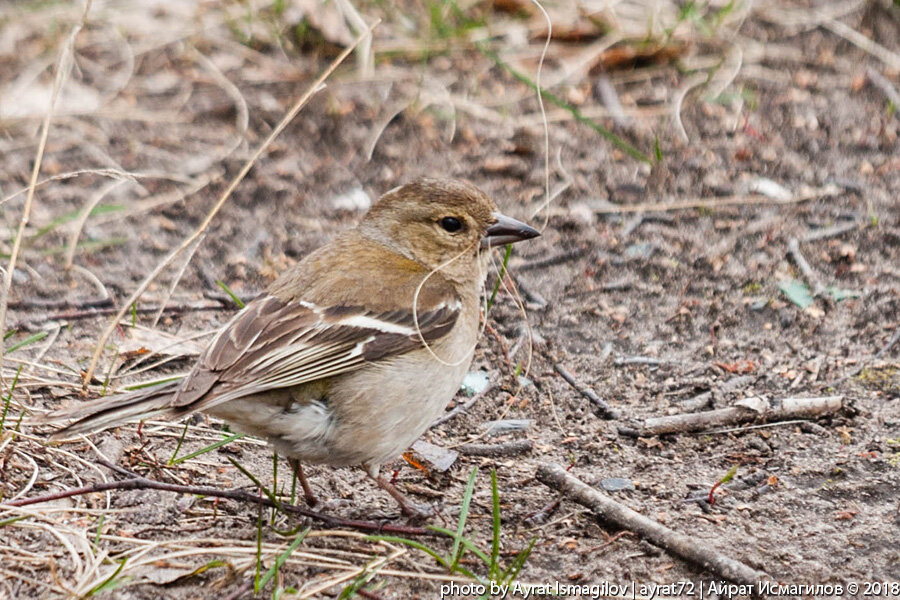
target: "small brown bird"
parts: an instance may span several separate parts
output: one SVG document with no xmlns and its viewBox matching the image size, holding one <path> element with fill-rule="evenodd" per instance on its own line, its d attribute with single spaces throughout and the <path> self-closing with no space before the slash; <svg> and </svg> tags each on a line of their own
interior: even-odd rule
<svg viewBox="0 0 900 600">
<path fill-rule="evenodd" d="M 316 502 L 299 464 L 358 465 L 398 502 L 406 515 L 419 517 L 423 512 L 378 474 L 380 466 L 400 456 L 438 417 L 459 388 L 472 359 L 479 332 L 480 294 L 486 273 L 489 248 L 539 236 L 539 231 L 499 213 L 494 202 L 472 184 L 453 180 L 421 179 L 387 192 L 374 205 L 356 228 L 346 231 L 290 268 L 218 332 L 185 379 L 143 391 L 97 399 L 51 415 L 50 421 L 75 420 L 53 434 L 58 439 L 150 417 L 177 418 L 199 411 L 224 419 L 236 429 L 266 439 L 281 454 L 290 458 L 309 504 Z"/>
</svg>

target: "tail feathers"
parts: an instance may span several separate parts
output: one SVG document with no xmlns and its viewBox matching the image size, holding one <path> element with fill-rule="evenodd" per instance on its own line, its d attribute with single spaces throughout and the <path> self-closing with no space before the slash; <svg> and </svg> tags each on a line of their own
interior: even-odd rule
<svg viewBox="0 0 900 600">
<path fill-rule="evenodd" d="M 51 434 L 50 440 L 58 440 L 70 438 L 80 434 L 86 434 L 124 423 L 154 417 L 168 418 L 186 413 L 186 411 L 171 407 L 171 401 L 181 381 L 174 381 L 142 390 L 114 395 L 80 403 L 74 406 L 48 414 L 39 421 L 46 423 L 59 423 L 74 420 Z"/>
</svg>

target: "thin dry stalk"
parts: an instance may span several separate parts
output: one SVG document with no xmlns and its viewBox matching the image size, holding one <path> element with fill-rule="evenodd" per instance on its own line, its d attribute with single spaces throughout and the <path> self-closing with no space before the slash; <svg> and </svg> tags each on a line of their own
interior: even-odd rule
<svg viewBox="0 0 900 600">
<path fill-rule="evenodd" d="M 78 241 L 85 224 L 91 213 L 101 200 L 118 187 L 127 181 L 126 179 L 117 179 L 108 183 L 95 193 L 87 202 L 78 216 L 69 238 L 65 255 L 65 268 L 68 269 L 72 267 Z"/>
<path fill-rule="evenodd" d="M 160 303 L 159 309 L 154 316 L 150 328 L 155 328 L 173 294 L 197 250 L 203 242 L 205 238 L 205 233 L 193 244 L 187 252 L 181 266 L 173 278 L 167 290 L 165 295 Z"/>
<path fill-rule="evenodd" d="M 879 60 L 892 69 L 896 70 L 900 70 L 900 55 L 870 39 L 844 23 L 838 20 L 827 18 L 820 24 L 825 28 L 846 40 Z"/>
<path fill-rule="evenodd" d="M 256 162 L 265 152 L 271 144 L 297 115 L 315 93 L 322 89 L 326 80 L 366 36 L 370 34 L 380 21 L 376 21 L 365 33 L 360 36 L 338 56 L 297 101 L 245 164 L 225 190 L 199 227 L 189 236 L 152 271 L 125 302 L 99 338 L 96 348 L 83 378 L 83 385 L 85 389 L 92 378 L 107 341 L 117 327 L 120 320 L 161 272 L 173 262 L 175 258 L 179 255 L 200 237 Z"/>
<path fill-rule="evenodd" d="M 14 240 L 7 269 L 4 275 L 3 289 L 0 293 L 0 340 L 5 337 L 7 309 L 12 280 L 25 229 L 29 221 L 39 174 L 57 99 L 74 62 L 73 57 L 75 39 L 83 27 L 93 0 L 87 0 L 84 10 L 79 21 L 75 26 L 60 51 L 56 76 L 47 113 L 42 124 L 40 140 L 36 154 L 21 218 Z M 2 373 L 2 362 L 5 345 L 0 341 L 0 390 L 4 390 L 6 386 Z"/>
<path fill-rule="evenodd" d="M 690 90 L 704 83 L 708 80 L 709 75 L 703 71 L 690 76 L 677 91 L 672 107 L 672 120 L 680 137 L 685 144 L 690 144 L 690 139 L 684 127 L 681 117 L 681 113 L 683 102 Z"/>
<path fill-rule="evenodd" d="M 613 206 L 595 209 L 595 213 L 602 214 L 661 212 L 699 208 L 715 208 L 734 205 L 775 205 L 794 204 L 818 198 L 830 197 L 838 194 L 840 190 L 835 186 L 828 186 L 806 190 L 786 200 L 781 200 L 760 194 L 740 195 L 706 198 L 701 198 L 679 201 Z"/>
</svg>

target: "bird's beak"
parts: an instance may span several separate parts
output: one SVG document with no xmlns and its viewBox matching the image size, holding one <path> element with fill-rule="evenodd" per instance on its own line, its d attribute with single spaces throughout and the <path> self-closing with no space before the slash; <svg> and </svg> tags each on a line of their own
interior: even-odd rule
<svg viewBox="0 0 900 600">
<path fill-rule="evenodd" d="M 487 228 L 486 234 L 481 241 L 481 245 L 482 249 L 486 249 L 513 243 L 529 239 L 540 236 L 540 232 L 526 224 L 500 213 L 492 213 L 496 221 Z"/>
</svg>

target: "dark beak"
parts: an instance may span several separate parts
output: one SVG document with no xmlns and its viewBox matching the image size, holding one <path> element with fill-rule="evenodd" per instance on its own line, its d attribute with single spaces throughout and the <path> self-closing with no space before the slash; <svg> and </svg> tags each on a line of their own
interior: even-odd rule
<svg viewBox="0 0 900 600">
<path fill-rule="evenodd" d="M 499 213 L 493 213 L 496 221 L 488 227 L 486 234 L 481 241 L 481 248 L 486 249 L 518 242 L 540 236 L 540 232 L 533 228 L 517 220 Z"/>
</svg>

